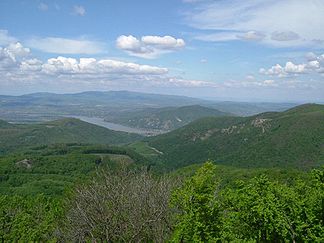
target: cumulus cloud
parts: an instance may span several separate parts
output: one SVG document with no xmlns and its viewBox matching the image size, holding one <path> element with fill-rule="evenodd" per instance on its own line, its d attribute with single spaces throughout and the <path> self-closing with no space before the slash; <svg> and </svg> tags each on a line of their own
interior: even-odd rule
<svg viewBox="0 0 324 243">
<path fill-rule="evenodd" d="M 100 42 L 81 39 L 80 40 L 76 39 L 71 39 L 51 37 L 44 38 L 35 38 L 31 39 L 26 42 L 29 47 L 45 52 L 49 53 L 64 54 L 95 54 L 99 53 L 103 51 L 103 43 Z"/>
<path fill-rule="evenodd" d="M 106 86 L 113 87 L 156 87 L 216 87 L 215 83 L 199 80 L 188 80 L 181 77 L 170 77 L 167 68 L 149 65 L 145 65 L 131 62 L 127 62 L 109 59 L 83 58 L 78 59 L 69 57 L 61 56 L 54 58 L 50 58 L 44 61 L 36 58 L 31 54 L 29 49 L 24 47 L 19 43 L 13 43 L 4 48 L 0 47 L 0 74 L 3 78 L 1 85 L 5 83 L 14 83 L 18 85 L 22 85 L 28 83 L 38 84 L 46 82 L 53 82 L 61 85 L 68 84 L 72 85 L 76 84 L 81 85 L 85 85 L 88 87 L 95 87 L 94 85 Z M 145 39 L 147 43 L 159 45 L 165 45 L 170 44 L 167 42 L 160 43 L 153 39 Z"/>
<path fill-rule="evenodd" d="M 290 73 L 303 73 L 307 70 L 305 70 L 306 65 L 304 64 L 297 64 L 297 65 L 289 61 L 289 62 L 286 63 L 285 68 L 285 72 Z"/>
<path fill-rule="evenodd" d="M 323 11 L 324 12 L 324 1 L 312 0 L 307 1 L 301 0 L 285 0 L 287 1 L 275 0 L 259 1 L 249 0 L 243 1 L 239 0 L 225 1 L 226 0 L 214 1 L 210 0 L 202 3 L 197 2 L 198 6 L 186 12 L 184 16 L 186 23 L 192 27 L 203 30 L 214 30 L 218 36 L 220 31 L 224 35 L 230 35 L 227 33 L 232 33 L 232 39 L 238 39 L 233 35 L 235 32 L 244 33 L 249 33 L 245 37 L 256 37 L 252 31 L 256 33 L 264 33 L 264 39 L 261 35 L 259 38 L 265 44 L 279 47 L 300 46 L 315 46 L 323 47 L 324 35 L 322 28 L 324 25 Z"/>
<path fill-rule="evenodd" d="M 155 79 L 165 80 L 165 82 L 170 84 L 168 75 L 168 68 L 160 67 L 149 65 L 144 65 L 136 63 L 119 61 L 110 59 L 80 58 L 78 59 L 69 57 L 59 56 L 55 58 L 50 58 L 44 61 L 38 59 L 33 57 L 29 49 L 24 47 L 19 43 L 11 44 L 6 47 L 0 47 L 0 74 L 4 82 L 9 80 L 15 82 L 42 82 L 45 80 L 53 80 L 71 82 L 100 82 L 104 80 L 106 82 L 118 82 L 115 80 L 121 80 L 125 82 L 149 82 L 153 83 Z"/>
<path fill-rule="evenodd" d="M 14 37 L 9 35 L 8 31 L 6 30 L 0 29 L 0 45 L 8 45 L 8 44 L 17 42 L 17 39 Z"/>
<path fill-rule="evenodd" d="M 73 58 L 69 58 L 60 56 L 60 57 L 48 59 L 47 62 L 42 65 L 42 71 L 48 74 L 52 74 L 56 75 L 59 74 L 107 74 L 111 73 L 118 74 L 141 75 L 159 75 L 166 74 L 169 69 L 153 66 L 136 64 L 136 63 L 123 62 L 114 60 L 107 59 L 97 60 L 93 58 L 81 58 L 78 60 Z"/>
<path fill-rule="evenodd" d="M 301 74 L 306 72 L 306 65 L 304 64 L 295 64 L 289 61 L 288 61 L 284 67 L 279 64 L 277 64 L 266 70 L 267 69 L 261 68 L 259 73 L 272 76 L 285 77 L 289 75 L 290 74 Z"/>
<path fill-rule="evenodd" d="M 116 48 L 126 51 L 130 55 L 150 59 L 155 58 L 162 54 L 172 52 L 180 49 L 185 46 L 185 41 L 182 39 L 177 39 L 171 36 L 144 36 L 139 39 L 131 35 L 127 36 L 123 35 L 117 38 L 116 43 Z"/>
<path fill-rule="evenodd" d="M 24 71 L 41 71 L 42 69 L 42 61 L 39 60 L 35 58 L 33 58 L 31 59 L 25 60 L 21 62 L 20 67 L 21 70 Z"/>
<path fill-rule="evenodd" d="M 165 88 L 174 87 L 179 88 L 184 87 L 188 88 L 193 87 L 216 87 L 216 83 L 199 80 L 190 80 L 179 77 L 173 77 L 169 75 L 167 68 L 109 59 L 83 58 L 78 59 L 64 56 L 60 56 L 42 61 L 33 57 L 28 48 L 24 48 L 21 44 L 17 43 L 0 49 L 0 68 L 0 74 L 3 78 L 1 85 L 8 83 L 23 85 L 27 83 L 35 85 L 48 82 L 58 85 L 73 85 L 77 84 L 86 87 L 122 87 L 126 88 L 135 87 L 161 87 Z M 1 65 L 5 63 L 9 63 L 10 67 Z"/>
<path fill-rule="evenodd" d="M 262 68 L 259 71 L 259 73 L 266 75 L 282 77 L 286 77 L 292 75 L 306 74 L 307 73 L 311 74 L 315 72 L 316 73 L 321 73 L 323 69 L 324 65 L 324 54 L 322 55 L 317 56 L 316 54 L 312 53 L 307 53 L 306 56 L 307 62 L 299 64 L 294 64 L 294 63 L 290 61 L 286 62 L 285 66 L 281 66 L 280 64 L 277 64 L 268 69 Z"/>
<path fill-rule="evenodd" d="M 320 64 L 319 61 L 315 60 L 311 61 L 309 61 L 307 66 L 309 67 L 307 68 L 314 69 L 319 69 L 320 68 Z"/>
<path fill-rule="evenodd" d="M 30 51 L 29 48 L 26 48 L 22 46 L 18 41 L 17 43 L 13 43 L 4 48 L 0 47 L 0 68 L 11 68 L 17 65 L 18 65 L 18 61 L 29 55 Z"/>
<path fill-rule="evenodd" d="M 84 7 L 80 5 L 77 5 L 73 6 L 72 14 L 73 13 L 74 15 L 83 16 L 85 15 L 86 11 Z"/>
</svg>

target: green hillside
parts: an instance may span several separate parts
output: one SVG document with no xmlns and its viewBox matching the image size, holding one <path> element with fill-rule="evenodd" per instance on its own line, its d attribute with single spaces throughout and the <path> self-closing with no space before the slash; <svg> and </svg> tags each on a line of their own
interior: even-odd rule
<svg viewBox="0 0 324 243">
<path fill-rule="evenodd" d="M 161 158 L 168 168 L 175 168 L 212 159 L 219 164 L 243 167 L 285 167 L 308 168 L 324 163 L 324 105 L 307 104 L 299 106 L 284 112 L 265 113 L 249 117 L 222 117 L 204 118 L 172 132 L 152 138 L 148 140 L 150 146 L 158 150 L 162 153 Z"/>
<path fill-rule="evenodd" d="M 123 144 L 135 141 L 141 139 L 140 135 L 133 134 L 122 132 L 113 131 L 103 127 L 98 126 L 72 118 L 67 118 L 59 120 L 38 124 L 12 125 L 2 121 L 0 124 L 0 153 L 3 153 L 7 151 L 12 151 L 24 147 L 39 145 L 61 143 L 80 143 L 103 144 Z"/>
<path fill-rule="evenodd" d="M 147 162 L 145 158 L 129 148 L 105 145 L 84 145 L 76 143 L 62 144 L 43 145 L 12 153 L 0 157 L 0 195 L 23 195 L 28 196 L 40 193 L 50 196 L 61 196 L 65 190 L 70 189 L 77 182 L 84 182 L 92 176 L 97 169 L 104 168 L 111 170 L 115 170 L 120 167 L 127 166 L 136 167 L 137 165 L 141 166 Z"/>
<path fill-rule="evenodd" d="M 138 128 L 151 129 L 165 131 L 169 131 L 183 126 L 193 121 L 203 117 L 216 116 L 227 116 L 231 114 L 223 112 L 218 110 L 198 105 L 193 105 L 191 106 L 175 107 L 171 107 L 151 109 L 147 109 L 131 113 L 127 113 L 123 116 L 118 117 L 112 121 L 116 123 L 120 123 L 125 125 Z"/>
<path fill-rule="evenodd" d="M 14 127 L 14 125 L 2 120 L 0 120 L 0 129 L 10 128 Z"/>
</svg>

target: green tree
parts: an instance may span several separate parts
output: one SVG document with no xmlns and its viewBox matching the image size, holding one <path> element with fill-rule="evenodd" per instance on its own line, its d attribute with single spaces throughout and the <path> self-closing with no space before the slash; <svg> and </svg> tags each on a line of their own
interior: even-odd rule
<svg viewBox="0 0 324 243">
<path fill-rule="evenodd" d="M 219 216 L 220 209 L 215 197 L 218 184 L 215 179 L 215 172 L 216 166 L 211 162 L 206 162 L 195 174 L 195 175 L 186 181 L 182 187 L 174 191 L 171 202 L 178 212 L 177 221 L 172 240 L 175 242 L 201 242 L 214 241 L 218 239 L 220 234 L 220 220 Z"/>
<path fill-rule="evenodd" d="M 62 210 L 59 201 L 57 200 L 50 199 L 42 195 L 39 195 L 35 197 L 7 196 L 0 196 L 0 241 L 5 242 L 20 242 L 43 241 L 48 241 L 54 238 L 53 232 L 57 226 L 58 219 L 62 214 Z"/>
</svg>

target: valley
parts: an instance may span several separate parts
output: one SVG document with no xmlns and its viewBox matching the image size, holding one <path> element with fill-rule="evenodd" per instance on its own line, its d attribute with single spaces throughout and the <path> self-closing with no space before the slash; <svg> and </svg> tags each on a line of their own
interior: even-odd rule
<svg viewBox="0 0 324 243">
<path fill-rule="evenodd" d="M 324 242 L 324 0 L 248 0 L 200 0 L 156 1 L 24 0 L 0 0 L 0 242 L 101 243 L 303 243 Z"/>
<path fill-rule="evenodd" d="M 107 224 L 101 217 L 118 219 L 112 222 L 117 225 L 131 225 L 133 215 L 137 215 L 136 221 L 140 220 L 148 227 L 147 232 L 157 232 L 148 239 L 176 237 L 169 227 L 179 228 L 188 215 L 186 205 L 192 205 L 198 210 L 218 208 L 218 216 L 213 216 L 208 225 L 216 223 L 222 228 L 214 234 L 219 238 L 233 240 L 238 236 L 242 239 L 247 239 L 249 234 L 242 225 L 256 197 L 263 201 L 267 197 L 275 198 L 274 205 L 288 205 L 285 201 L 293 201 L 293 206 L 308 210 L 311 215 L 299 221 L 294 220 L 303 216 L 300 212 L 288 213 L 283 209 L 269 209 L 285 216 L 296 225 L 302 224 L 316 241 L 321 238 L 316 207 L 322 199 L 322 180 L 324 160 L 324 104 L 305 104 L 281 111 L 285 105 L 259 105 L 264 113 L 253 114 L 256 107 L 244 104 L 244 116 L 240 116 L 242 104 L 237 104 L 235 113 L 221 111 L 208 104 L 193 104 L 175 107 L 160 101 L 159 105 L 147 105 L 146 100 L 137 102 L 136 107 L 127 108 L 126 101 L 120 98 L 125 105 L 125 109 L 112 109 L 112 104 L 103 107 L 92 104 L 79 106 L 72 113 L 67 103 L 62 104 L 39 106 L 25 104 L 13 105 L 13 113 L 3 111 L 8 109 L 8 103 L 1 107 L 0 134 L 0 195 L 1 206 L 0 219 L 6 224 L 0 234 L 6 239 L 17 239 L 13 231 L 5 226 L 10 223 L 15 230 L 21 230 L 23 225 L 36 235 L 20 231 L 19 236 L 27 240 L 59 240 L 68 241 L 75 238 L 75 233 L 84 240 L 89 238 L 85 232 L 94 230 L 88 227 L 89 218 L 95 222 L 92 227 L 96 230 Z M 210 201 L 194 204 L 186 196 L 207 197 Z M 237 214 L 235 210 L 240 210 L 239 218 L 231 221 L 227 215 Z M 107 231 L 98 230 L 95 237 L 103 237 Z M 299 230 L 298 237 L 304 240 L 305 230 Z M 157 224 L 146 223 L 153 219 L 158 219 Z M 269 204 L 258 204 L 258 207 L 268 207 Z M 33 215 L 35 210 L 41 212 L 40 216 Z M 48 98 L 48 94 L 38 95 L 42 98 Z M 160 228 L 166 231 L 162 234 L 157 233 Z M 130 231 L 117 232 L 118 236 Z M 253 201 L 244 201 L 246 197 Z M 180 213 L 174 213 L 175 207 Z M 152 211 L 152 204 L 157 211 Z M 36 217 L 41 224 L 35 222 Z M 110 207 L 114 207 L 113 214 Z M 215 221 L 217 217 L 222 221 Z M 19 218 L 21 223 L 16 223 Z"/>
</svg>

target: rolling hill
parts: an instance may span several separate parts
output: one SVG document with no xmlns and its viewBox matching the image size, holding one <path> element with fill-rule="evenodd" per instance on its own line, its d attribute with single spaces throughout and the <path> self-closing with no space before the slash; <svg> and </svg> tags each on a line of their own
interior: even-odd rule
<svg viewBox="0 0 324 243">
<path fill-rule="evenodd" d="M 151 109 L 146 109 L 142 111 L 125 113 L 124 115 L 108 121 L 110 121 L 132 127 L 165 131 L 169 131 L 183 126 L 193 121 L 203 117 L 214 116 L 227 116 L 231 114 L 223 112 L 218 110 L 198 105 L 190 105 L 192 106 L 175 107 L 171 107 Z"/>
<path fill-rule="evenodd" d="M 135 141 L 143 138 L 139 135 L 122 132 L 113 131 L 103 127 L 98 126 L 72 118 L 67 118 L 44 123 L 36 124 L 13 125 L 0 120 L 0 153 L 15 150 L 19 148 L 38 145 L 61 143 L 77 143 L 100 144 L 123 144 Z"/>
<path fill-rule="evenodd" d="M 214 117 L 204 118 L 189 124 L 172 132 L 148 139 L 148 144 L 161 152 L 161 158 L 167 167 L 172 168 L 176 168 L 199 162 L 203 162 L 210 159 L 220 164 L 242 167 L 284 167 L 309 168 L 320 164 L 324 164 L 324 105 L 307 104 L 290 109 L 284 112 L 270 112 L 248 117 Z"/>
</svg>

